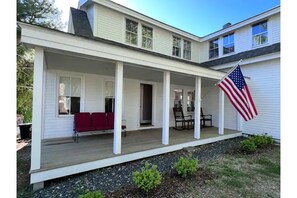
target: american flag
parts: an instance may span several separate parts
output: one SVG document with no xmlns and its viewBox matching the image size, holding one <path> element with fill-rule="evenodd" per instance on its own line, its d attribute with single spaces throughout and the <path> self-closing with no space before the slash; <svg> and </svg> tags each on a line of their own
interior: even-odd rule
<svg viewBox="0 0 297 198">
<path fill-rule="evenodd" d="M 220 83 L 218 85 L 224 92 L 227 96 L 232 104 L 237 110 L 244 119 L 246 121 L 253 119 L 258 113 L 255 106 L 247 85 L 245 81 L 239 65 L 232 71 L 232 72 L 222 79 Z"/>
</svg>

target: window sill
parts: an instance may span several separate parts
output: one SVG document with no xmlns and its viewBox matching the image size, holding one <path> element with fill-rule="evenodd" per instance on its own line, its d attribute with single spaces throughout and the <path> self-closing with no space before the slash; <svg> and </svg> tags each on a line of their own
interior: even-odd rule
<svg viewBox="0 0 297 198">
<path fill-rule="evenodd" d="M 270 45 L 268 42 L 263 44 L 262 44 L 254 46 L 253 44 L 252 49 L 255 49 L 263 47 Z"/>
</svg>

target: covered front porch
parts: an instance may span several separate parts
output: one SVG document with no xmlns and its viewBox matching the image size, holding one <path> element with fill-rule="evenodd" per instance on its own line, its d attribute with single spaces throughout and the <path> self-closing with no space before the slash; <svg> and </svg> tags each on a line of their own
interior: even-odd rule
<svg viewBox="0 0 297 198">
<path fill-rule="evenodd" d="M 194 138 L 194 129 L 180 131 L 170 128 L 169 133 L 169 144 L 167 145 L 162 144 L 162 129 L 150 129 L 138 131 L 129 131 L 126 137 L 122 137 L 122 154 L 113 154 L 113 133 L 87 135 L 79 138 L 79 143 L 75 143 L 72 138 L 60 138 L 44 140 L 42 141 L 41 152 L 41 169 L 32 172 L 32 180 L 36 183 L 42 181 L 41 178 L 47 177 L 47 180 L 91 170 L 117 164 L 174 151 L 187 147 L 193 146 L 197 146 L 223 140 L 237 137 L 242 135 L 240 131 L 225 129 L 223 135 L 218 135 L 218 128 L 214 127 L 201 128 L 201 135 L 199 140 Z"/>
</svg>

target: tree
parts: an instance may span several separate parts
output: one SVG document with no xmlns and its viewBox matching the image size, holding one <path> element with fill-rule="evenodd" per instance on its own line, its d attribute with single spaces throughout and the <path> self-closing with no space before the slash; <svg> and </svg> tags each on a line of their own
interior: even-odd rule
<svg viewBox="0 0 297 198">
<path fill-rule="evenodd" d="M 31 122 L 32 116 L 32 110 L 33 88 L 33 70 L 34 50 L 26 48 L 23 44 L 19 42 L 20 38 L 20 33 L 21 29 L 17 28 L 17 114 L 23 114 L 25 122 Z M 54 4 L 54 0 L 17 0 L 17 21 L 28 23 L 49 28 L 54 29 L 63 29 L 64 25 L 61 20 L 61 11 L 53 6 Z"/>
</svg>

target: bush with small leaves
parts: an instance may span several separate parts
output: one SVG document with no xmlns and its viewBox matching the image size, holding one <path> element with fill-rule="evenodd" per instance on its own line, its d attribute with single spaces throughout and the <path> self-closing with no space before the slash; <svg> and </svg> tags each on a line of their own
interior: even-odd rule
<svg viewBox="0 0 297 198">
<path fill-rule="evenodd" d="M 85 194 L 77 196 L 79 197 L 77 198 L 104 198 L 104 195 L 99 191 L 95 191 L 93 192 L 89 192 Z"/>
<path fill-rule="evenodd" d="M 161 184 L 161 175 L 159 171 L 158 172 L 157 167 L 156 165 L 152 165 L 146 162 L 145 165 L 145 167 L 142 167 L 140 172 L 138 171 L 133 172 L 133 180 L 134 182 L 138 187 L 146 192 L 148 192 L 154 189 L 159 185 Z"/>
<path fill-rule="evenodd" d="M 177 162 L 176 162 L 174 166 L 178 174 L 182 176 L 182 177 L 186 177 L 186 176 L 194 174 L 197 171 L 198 167 L 198 161 L 195 157 L 194 159 L 191 154 L 185 157 L 180 157 Z"/>
<path fill-rule="evenodd" d="M 250 153 L 255 152 L 257 148 L 257 147 L 254 142 L 251 138 L 244 140 L 240 142 L 240 148 L 244 151 Z"/>
</svg>

